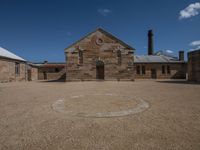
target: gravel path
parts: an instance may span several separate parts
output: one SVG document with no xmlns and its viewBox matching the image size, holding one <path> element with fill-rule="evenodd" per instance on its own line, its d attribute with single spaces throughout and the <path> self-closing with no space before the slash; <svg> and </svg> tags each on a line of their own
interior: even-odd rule
<svg viewBox="0 0 200 150">
<path fill-rule="evenodd" d="M 32 150 L 56 150 L 60 149 L 79 150 L 99 150 L 127 150 L 131 149 L 142 150 L 146 149 L 151 150 L 158 150 L 162 149 L 171 150 L 200 150 L 200 85 L 177 81 L 163 81 L 141 80 L 134 82 L 113 82 L 109 81 L 103 82 L 70 82 L 66 83 L 58 82 L 32 82 L 10 83 L 0 84 L 0 150 L 8 149 L 11 150 L 25 149 Z M 90 115 L 101 113 L 101 115 L 110 114 L 114 112 L 120 112 L 137 107 L 139 103 L 136 98 L 142 99 L 150 106 L 143 111 L 118 117 L 92 117 L 87 117 L 88 113 Z M 64 104 L 63 106 L 64 110 L 72 113 L 63 113 L 55 110 L 53 107 L 57 100 L 63 100 Z"/>
</svg>

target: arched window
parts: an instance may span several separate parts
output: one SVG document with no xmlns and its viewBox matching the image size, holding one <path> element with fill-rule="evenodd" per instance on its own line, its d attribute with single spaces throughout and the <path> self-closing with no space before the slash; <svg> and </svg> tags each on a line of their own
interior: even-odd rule
<svg viewBox="0 0 200 150">
<path fill-rule="evenodd" d="M 121 65 L 122 60 L 121 55 L 121 51 L 119 49 L 117 52 L 118 65 Z"/>
<path fill-rule="evenodd" d="M 78 64 L 81 64 L 79 65 L 83 64 L 83 51 L 79 50 L 78 53 Z"/>
</svg>

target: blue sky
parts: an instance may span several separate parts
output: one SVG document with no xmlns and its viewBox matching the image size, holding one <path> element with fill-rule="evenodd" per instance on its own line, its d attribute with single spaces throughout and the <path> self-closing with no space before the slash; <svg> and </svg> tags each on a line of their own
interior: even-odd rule
<svg viewBox="0 0 200 150">
<path fill-rule="evenodd" d="M 136 54 L 147 54 L 147 30 L 153 29 L 155 35 L 154 38 L 154 45 L 155 50 L 168 50 L 173 51 L 176 55 L 179 50 L 184 50 L 186 51 L 200 47 L 200 1 L 190 0 L 168 0 L 164 1 L 158 0 L 0 0 L 0 46 L 5 48 L 30 61 L 37 62 L 46 60 L 51 61 L 64 61 L 64 48 L 68 46 L 89 32 L 93 31 L 98 27 L 102 27 L 109 32 L 116 36 L 136 49 Z"/>
</svg>

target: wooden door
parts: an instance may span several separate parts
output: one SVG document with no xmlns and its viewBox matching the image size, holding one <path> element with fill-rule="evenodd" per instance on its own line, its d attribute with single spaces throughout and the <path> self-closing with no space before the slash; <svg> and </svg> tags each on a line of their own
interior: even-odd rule
<svg viewBox="0 0 200 150">
<path fill-rule="evenodd" d="M 99 65 L 101 66 L 97 66 L 96 69 L 96 75 L 97 79 L 104 79 L 104 65 Z"/>
<path fill-rule="evenodd" d="M 47 80 L 47 72 L 43 72 L 44 78 L 44 80 Z"/>
</svg>

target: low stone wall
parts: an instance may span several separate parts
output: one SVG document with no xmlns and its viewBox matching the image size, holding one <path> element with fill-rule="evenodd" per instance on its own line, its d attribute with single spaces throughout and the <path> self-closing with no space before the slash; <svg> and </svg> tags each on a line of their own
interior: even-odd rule
<svg viewBox="0 0 200 150">
<path fill-rule="evenodd" d="M 45 68 L 47 67 L 42 67 L 38 68 L 38 80 L 62 80 L 63 78 L 63 81 L 66 77 L 66 74 L 65 67 L 63 67 L 59 68 L 59 71 L 57 72 L 55 72 L 55 68 L 54 67 L 48 68 L 50 67 Z"/>
</svg>

